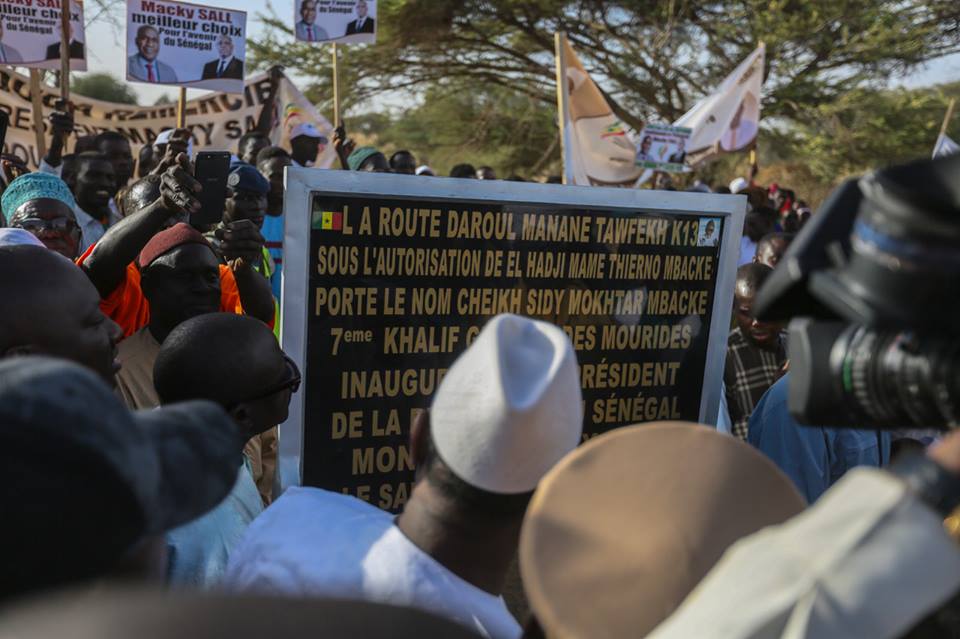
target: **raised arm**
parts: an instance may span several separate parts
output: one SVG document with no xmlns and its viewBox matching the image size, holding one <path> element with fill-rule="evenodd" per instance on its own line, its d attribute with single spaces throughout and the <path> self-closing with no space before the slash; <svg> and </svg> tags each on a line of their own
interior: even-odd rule
<svg viewBox="0 0 960 639">
<path fill-rule="evenodd" d="M 59 175 L 61 171 L 62 158 L 67 138 L 74 131 L 74 120 L 71 108 L 62 102 L 58 102 L 56 106 L 57 110 L 50 115 L 49 120 L 52 133 L 49 147 L 41 165 L 41 171 L 55 173 Z"/>
<path fill-rule="evenodd" d="M 176 163 L 165 170 L 161 179 L 160 197 L 147 207 L 129 215 L 107 231 L 103 238 L 96 244 L 92 252 L 81 265 L 103 298 L 109 296 L 123 281 L 127 267 L 137 256 L 150 239 L 163 228 L 170 218 L 185 218 L 192 212 L 199 210 L 201 203 L 193 196 L 201 190 L 201 186 L 190 174 L 190 163 L 185 153 L 176 157 Z"/>
<path fill-rule="evenodd" d="M 269 69 L 271 83 L 270 92 L 260 111 L 255 130 L 269 136 L 272 126 L 276 100 L 279 88 L 280 81 L 283 77 L 283 66 L 274 66 Z"/>
</svg>

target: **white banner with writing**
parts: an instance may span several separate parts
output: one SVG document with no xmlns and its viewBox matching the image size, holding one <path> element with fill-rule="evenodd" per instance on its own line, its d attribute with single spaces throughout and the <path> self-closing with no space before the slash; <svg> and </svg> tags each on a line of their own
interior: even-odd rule
<svg viewBox="0 0 960 639">
<path fill-rule="evenodd" d="M 186 126 L 192 132 L 194 150 L 218 150 L 235 151 L 239 137 L 256 126 L 258 115 L 270 90 L 270 80 L 264 73 L 248 79 L 242 95 L 214 93 L 187 102 Z M 71 100 L 75 105 L 76 134 L 81 137 L 109 130 L 121 132 L 130 142 L 135 156 L 143 144 L 151 144 L 159 133 L 176 125 L 176 105 L 141 107 L 94 100 L 73 93 Z M 36 147 L 28 78 L 0 66 L 0 107 L 11 116 L 3 151 L 17 155 L 35 169 L 40 159 Z M 279 87 L 274 125 L 271 135 L 273 142 L 290 151 L 289 134 L 300 123 L 311 123 L 326 136 L 314 165 L 320 168 L 330 168 L 336 156 L 332 143 L 332 126 L 285 76 Z M 59 92 L 44 86 L 43 111 L 45 120 L 59 98 Z M 73 149 L 72 139 L 68 148 Z"/>
</svg>

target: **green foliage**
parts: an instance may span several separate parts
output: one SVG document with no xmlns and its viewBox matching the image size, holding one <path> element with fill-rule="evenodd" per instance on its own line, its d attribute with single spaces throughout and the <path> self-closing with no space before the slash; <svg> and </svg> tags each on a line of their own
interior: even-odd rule
<svg viewBox="0 0 960 639">
<path fill-rule="evenodd" d="M 850 90 L 908 72 L 923 61 L 960 50 L 960 3 L 952 0 L 634 0 L 626 2 L 550 0 L 380 0 L 377 45 L 344 47 L 341 82 L 346 107 L 396 89 L 422 92 L 431 87 L 460 86 L 504 87 L 550 105 L 554 100 L 554 32 L 563 31 L 607 95 L 612 108 L 627 123 L 639 130 L 645 121 L 674 121 L 763 40 L 769 53 L 764 110 L 768 116 L 801 117 L 804 106 L 829 103 Z M 293 42 L 289 16 L 264 16 L 268 35 L 250 43 L 250 52 L 259 65 L 284 64 L 311 80 L 317 98 L 330 97 L 330 48 Z"/>
<path fill-rule="evenodd" d="M 765 124 L 760 137 L 761 179 L 776 179 L 794 187 L 815 203 L 844 177 L 894 162 L 930 155 L 948 96 L 960 93 L 957 86 L 928 90 L 883 90 L 893 78 L 904 77 L 926 61 L 960 51 L 960 2 L 953 0 L 578 0 L 379 0 L 377 44 L 341 47 L 340 69 L 342 106 L 351 132 L 361 134 L 387 151 L 407 147 L 442 173 L 458 161 L 492 165 L 502 177 L 515 172 L 529 178 L 559 171 L 555 121 L 554 34 L 563 30 L 619 118 L 637 130 L 646 122 L 672 122 L 704 95 L 762 41 L 768 47 L 763 109 Z M 280 63 L 307 80 L 306 93 L 324 112 L 331 113 L 331 48 L 294 42 L 289 15 L 264 15 L 265 37 L 248 43 L 250 57 L 261 68 Z M 701 176 L 716 185 L 747 173 L 746 154 L 725 157 L 701 169 Z M 398 112 L 396 104 L 415 105 Z"/>
<path fill-rule="evenodd" d="M 77 76 L 71 76 L 71 82 L 70 87 L 73 92 L 90 98 L 107 101 L 133 105 L 137 104 L 137 98 L 130 86 L 116 79 L 108 73 L 90 73 Z"/>
<path fill-rule="evenodd" d="M 413 151 L 421 163 L 427 163 L 440 174 L 446 175 L 454 164 L 468 162 L 475 166 L 492 165 L 501 177 L 518 174 L 525 178 L 543 173 L 549 169 L 558 170 L 560 154 L 553 112 L 535 99 L 496 87 L 484 92 L 467 87 L 429 89 L 422 105 L 399 113 L 393 117 L 383 114 L 351 120 L 351 129 L 373 138 L 374 143 L 388 154 L 401 148 Z"/>
<path fill-rule="evenodd" d="M 803 121 L 817 124 L 799 124 L 792 130 L 791 155 L 807 162 L 813 175 L 824 181 L 835 181 L 851 175 L 857 175 L 871 169 L 921 158 L 929 158 L 939 131 L 950 97 L 960 98 L 960 82 L 927 89 L 911 90 L 902 89 L 890 90 L 856 89 L 838 97 L 835 101 L 810 108 Z M 959 122 L 952 130 L 957 134 L 960 130 Z"/>
<path fill-rule="evenodd" d="M 758 144 L 761 183 L 779 182 L 793 189 L 815 206 L 844 179 L 887 165 L 930 156 L 950 97 L 960 98 L 960 82 L 923 89 L 856 89 L 830 103 L 808 108 L 792 126 L 762 128 Z M 378 146 L 388 154 L 401 148 L 413 151 L 418 159 L 445 175 L 453 164 L 461 162 L 493 166 L 502 178 L 515 173 L 529 179 L 560 173 L 560 156 L 553 110 L 535 100 L 498 88 L 483 92 L 465 89 L 449 91 L 431 89 L 420 106 L 392 114 L 384 112 L 367 114 L 349 119 L 350 133 Z M 698 177 L 713 185 L 727 184 L 733 177 L 749 175 L 748 157 L 746 153 L 725 155 L 699 168 L 682 186 Z M 956 114 L 948 133 L 960 141 L 960 114 Z"/>
</svg>

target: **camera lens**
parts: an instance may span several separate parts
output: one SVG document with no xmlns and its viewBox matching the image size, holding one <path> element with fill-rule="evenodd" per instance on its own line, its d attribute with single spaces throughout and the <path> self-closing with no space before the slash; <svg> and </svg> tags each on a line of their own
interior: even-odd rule
<svg viewBox="0 0 960 639">
<path fill-rule="evenodd" d="M 923 339 L 910 332 L 879 332 L 854 324 L 844 331 L 831 348 L 830 363 L 846 410 L 853 419 L 873 428 L 933 428 L 956 427 L 958 423 L 957 399 L 960 395 L 960 345 L 956 341 L 929 337 Z"/>
</svg>

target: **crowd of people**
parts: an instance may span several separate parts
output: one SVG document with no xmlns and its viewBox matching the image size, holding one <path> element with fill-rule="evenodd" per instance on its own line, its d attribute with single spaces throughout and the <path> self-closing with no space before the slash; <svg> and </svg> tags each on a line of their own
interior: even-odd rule
<svg viewBox="0 0 960 639">
<path fill-rule="evenodd" d="M 164 133 L 134 159 L 127 139 L 111 132 L 76 140 L 73 154 L 63 154 L 74 125 L 68 110 L 52 115 L 50 147 L 37 173 L 12 156 L 0 158 L 3 226 L 0 230 L 0 291 L 11 304 L 0 320 L 0 439 L 4 464 L 2 538 L 11 552 L 0 579 L 0 637 L 80 636 L 206 636 L 195 629 L 221 627 L 213 636 L 394 636 L 734 638 L 956 636 L 959 625 L 938 615 L 960 585 L 960 554 L 940 524 L 957 501 L 911 489 L 921 476 L 960 486 L 960 440 L 955 435 L 892 464 L 889 433 L 797 425 L 787 409 L 788 364 L 784 326 L 754 317 L 754 296 L 812 213 L 789 189 L 737 179 L 726 188 L 694 184 L 691 191 L 743 193 L 750 202 L 740 250 L 718 428 L 668 422 L 627 427 L 582 443 L 583 408 L 576 352 L 566 334 L 553 324 L 513 315 L 496 315 L 452 366 L 411 429 L 409 447 L 417 471 L 413 493 L 396 518 L 353 496 L 308 487 L 290 488 L 275 499 L 277 433 L 302 382 L 300 370 L 278 343 L 285 168 L 312 164 L 323 136 L 309 124 L 293 130 L 290 151 L 271 144 L 267 133 L 276 84 L 256 129 L 240 138 L 230 170 L 227 199 L 218 224 L 197 229 L 188 222 L 201 206 L 192 170 L 190 134 L 179 128 Z M 435 173 L 406 150 L 387 156 L 372 147 L 355 147 L 340 128 L 334 141 L 343 169 L 429 176 Z M 517 556 L 528 614 L 519 619 L 503 595 L 515 580 Z M 177 593 L 171 598 L 117 591 L 118 584 L 165 586 Z M 459 164 L 452 177 L 497 180 L 493 168 Z M 15 605 L 64 588 L 81 589 L 79 596 Z"/>
</svg>

